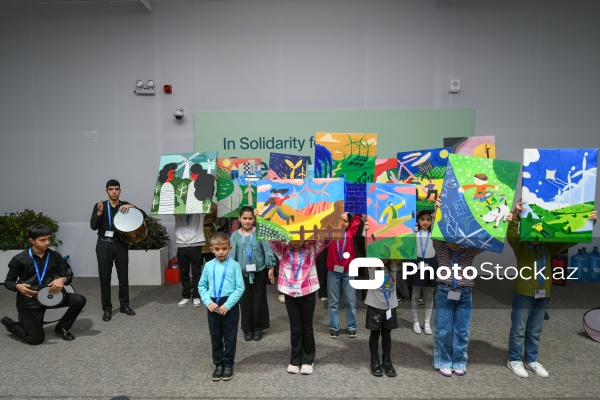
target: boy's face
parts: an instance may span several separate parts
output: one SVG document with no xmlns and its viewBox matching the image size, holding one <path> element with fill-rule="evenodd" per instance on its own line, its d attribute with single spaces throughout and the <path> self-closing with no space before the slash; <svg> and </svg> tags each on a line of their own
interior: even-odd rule
<svg viewBox="0 0 600 400">
<path fill-rule="evenodd" d="M 28 242 L 32 245 L 34 252 L 45 252 L 48 248 L 50 244 L 51 238 L 50 240 L 50 235 L 46 235 L 44 236 L 40 236 L 35 239 L 28 238 Z"/>
<path fill-rule="evenodd" d="M 119 199 L 120 194 L 121 190 L 119 186 L 110 186 L 106 189 L 106 193 L 108 194 L 110 200 L 111 200 L 115 201 Z"/>
<path fill-rule="evenodd" d="M 215 255 L 218 261 L 225 261 L 229 252 L 230 251 L 232 247 L 229 242 L 224 242 L 222 243 L 216 243 L 211 245 L 211 250 Z"/>
</svg>

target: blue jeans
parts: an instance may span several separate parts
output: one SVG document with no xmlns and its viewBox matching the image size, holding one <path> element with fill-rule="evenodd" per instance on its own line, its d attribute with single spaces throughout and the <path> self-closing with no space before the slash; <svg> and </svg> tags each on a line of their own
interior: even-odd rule
<svg viewBox="0 0 600 400">
<path fill-rule="evenodd" d="M 350 284 L 350 280 L 354 278 L 349 276 L 348 272 L 343 273 L 328 271 L 327 279 L 328 301 L 328 319 L 329 329 L 336 332 L 339 332 L 339 318 L 338 311 L 339 307 L 340 289 L 342 289 L 344 297 L 345 312 L 347 323 L 347 330 L 352 331 L 356 331 L 357 327 L 356 318 L 356 290 Z"/>
<path fill-rule="evenodd" d="M 452 290 L 440 285 L 437 289 L 437 293 L 434 301 L 435 313 L 434 334 L 434 368 L 438 369 L 442 368 L 466 370 L 467 358 L 467 348 L 469 340 L 471 318 L 472 312 L 472 288 L 465 288 L 460 291 L 460 300 L 448 300 L 448 292 Z"/>
<path fill-rule="evenodd" d="M 511 318 L 511 326 L 509 338 L 509 344 L 508 357 L 509 361 L 522 361 L 521 356 L 523 349 L 523 344 L 525 344 L 525 362 L 528 363 L 537 361 L 538 350 L 544 319 L 545 311 L 550 298 L 545 298 L 535 299 L 534 297 L 524 296 L 513 292 L 513 298 Z"/>
</svg>

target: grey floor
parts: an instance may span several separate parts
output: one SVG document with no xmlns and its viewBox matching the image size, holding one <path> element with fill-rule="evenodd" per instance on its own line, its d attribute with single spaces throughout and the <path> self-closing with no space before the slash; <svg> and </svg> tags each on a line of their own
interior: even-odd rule
<svg viewBox="0 0 600 400">
<path fill-rule="evenodd" d="M 393 332 L 392 358 L 399 375 L 395 378 L 376 378 L 369 374 L 368 332 L 364 329 L 365 307 L 359 299 L 359 337 L 351 340 L 342 333 L 337 341 L 328 337 L 327 308 L 318 301 L 315 317 L 317 352 L 313 376 L 289 375 L 285 370 L 289 360 L 289 327 L 285 306 L 277 302 L 275 287 L 268 286 L 271 326 L 261 342 L 245 342 L 239 330 L 234 379 L 228 382 L 211 382 L 210 377 L 213 370 L 205 308 L 177 307 L 180 296 L 180 285 L 131 287 L 131 305 L 138 314 L 132 317 L 116 312 L 111 322 L 103 322 L 99 298 L 99 284 L 96 278 L 76 278 L 73 284 L 77 292 L 88 297 L 87 305 L 71 331 L 78 337 L 74 342 L 66 342 L 53 335 L 54 323 L 46 326 L 47 339 L 41 346 L 29 346 L 5 331 L 0 332 L 0 398 L 107 399 L 117 396 L 127 396 L 132 399 L 217 398 L 382 398 L 597 398 L 600 394 L 597 381 L 600 344 L 589 339 L 582 328 L 582 316 L 585 311 L 600 305 L 599 284 L 572 284 L 554 289 L 549 311 L 552 319 L 545 322 L 539 359 L 552 375 L 547 379 L 531 376 L 527 379 L 518 378 L 506 368 L 506 353 L 510 314 L 511 284 L 506 281 L 478 281 L 474 293 L 474 306 L 467 376 L 445 378 L 432 368 L 432 336 L 414 334 L 411 329 L 410 305 L 406 303 L 399 305 L 400 328 Z M 0 315 L 16 318 L 15 293 L 0 289 Z M 117 299 L 117 288 L 113 288 L 113 299 Z"/>
</svg>

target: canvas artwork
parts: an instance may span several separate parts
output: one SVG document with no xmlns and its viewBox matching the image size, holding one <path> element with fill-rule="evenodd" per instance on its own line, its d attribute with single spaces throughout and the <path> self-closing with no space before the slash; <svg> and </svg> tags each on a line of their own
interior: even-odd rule
<svg viewBox="0 0 600 400">
<path fill-rule="evenodd" d="M 495 136 L 473 136 L 471 137 L 460 137 L 444 138 L 444 147 L 451 147 L 451 154 L 458 154 L 474 156 L 486 158 L 496 158 Z"/>
<path fill-rule="evenodd" d="M 447 147 L 443 148 L 438 148 L 406 152 L 400 152 L 397 154 L 398 168 L 398 178 L 400 183 L 411 184 L 416 185 L 418 191 L 417 210 L 433 210 L 435 205 L 435 201 L 439 198 L 446 170 L 450 148 Z"/>
<path fill-rule="evenodd" d="M 398 158 L 377 158 L 375 166 L 375 183 L 399 183 L 398 178 Z"/>
<path fill-rule="evenodd" d="M 347 133 L 330 133 L 318 132 L 316 135 L 314 173 L 316 178 L 343 178 L 347 181 L 353 183 L 364 183 L 373 182 L 375 170 L 375 163 L 377 151 L 377 142 L 378 138 L 377 134 Z"/>
<path fill-rule="evenodd" d="M 495 252 L 502 252 L 508 224 L 505 217 L 511 212 L 514 196 L 521 165 L 517 162 L 506 161 L 469 156 L 450 154 L 445 178 L 440 198 L 441 206 L 437 213 L 432 237 L 436 239 Z"/>
<path fill-rule="evenodd" d="M 521 212 L 520 235 L 522 240 L 529 241 L 560 242 L 592 242 L 593 223 L 588 219 L 595 206 L 596 179 L 598 155 L 598 149 L 592 148 L 583 149 L 524 149 L 522 189 L 522 199 L 527 209 Z"/>
<path fill-rule="evenodd" d="M 306 179 L 308 174 L 308 156 L 293 155 L 271 152 L 270 156 L 268 176 L 268 180 L 289 179 Z"/>
<path fill-rule="evenodd" d="M 352 214 L 367 214 L 367 209 L 366 184 L 361 184 L 351 183 L 344 180 L 344 212 Z"/>
<path fill-rule="evenodd" d="M 212 152 L 203 152 L 172 154 L 162 155 L 160 160 L 158 176 L 154 191 L 151 214 L 165 215 L 206 213 L 210 212 L 214 186 L 217 151 Z"/>
<path fill-rule="evenodd" d="M 328 178 L 324 179 L 307 179 L 281 180 L 273 181 L 261 180 L 257 182 L 257 201 L 256 208 L 260 214 L 256 217 L 257 233 L 257 238 L 264 240 L 297 240 L 336 239 L 342 237 L 341 216 L 344 210 L 344 181 L 336 178 Z"/>
<path fill-rule="evenodd" d="M 368 257 L 376 257 L 384 259 L 416 259 L 416 235 L 414 231 L 416 224 L 416 193 L 414 185 L 406 184 L 389 184 L 369 183 L 367 187 L 367 222 L 369 226 L 366 241 Z"/>
<path fill-rule="evenodd" d="M 254 206 L 256 199 L 256 182 L 261 178 L 261 162 L 260 158 L 219 158 L 217 161 L 217 217 L 238 217 L 240 209 L 244 206 Z"/>
</svg>

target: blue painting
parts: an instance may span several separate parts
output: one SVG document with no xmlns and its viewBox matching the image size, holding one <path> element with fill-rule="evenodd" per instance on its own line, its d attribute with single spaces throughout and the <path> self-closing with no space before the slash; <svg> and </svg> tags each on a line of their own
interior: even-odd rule
<svg viewBox="0 0 600 400">
<path fill-rule="evenodd" d="M 270 156 L 268 176 L 268 180 L 291 179 L 306 179 L 308 176 L 308 156 L 293 155 L 271 152 Z"/>
<path fill-rule="evenodd" d="M 366 184 L 357 184 L 344 181 L 344 210 L 346 213 L 357 214 L 367 214 L 367 205 Z"/>
</svg>

